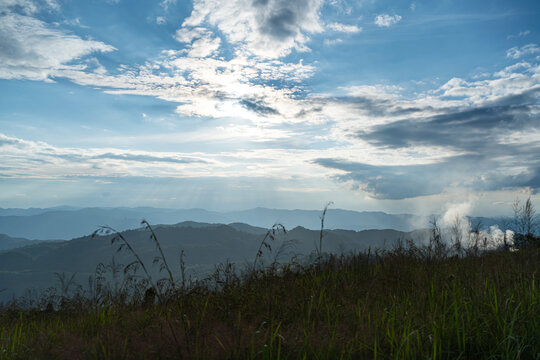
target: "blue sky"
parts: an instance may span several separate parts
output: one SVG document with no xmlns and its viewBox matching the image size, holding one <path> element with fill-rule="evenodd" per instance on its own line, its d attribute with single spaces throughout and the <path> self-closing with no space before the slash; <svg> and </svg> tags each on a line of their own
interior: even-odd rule
<svg viewBox="0 0 540 360">
<path fill-rule="evenodd" d="M 540 169 L 540 2 L 515 1 L 247 0 L 155 0 L 0 0 L 0 207 L 91 206 L 146 206 L 227 210 L 261 206 L 281 208 L 320 208 L 331 199 L 340 208 L 394 212 L 429 213 L 456 202 L 471 202 L 471 213 L 486 215 L 508 214 L 513 198 L 531 196 L 539 204 Z"/>
</svg>

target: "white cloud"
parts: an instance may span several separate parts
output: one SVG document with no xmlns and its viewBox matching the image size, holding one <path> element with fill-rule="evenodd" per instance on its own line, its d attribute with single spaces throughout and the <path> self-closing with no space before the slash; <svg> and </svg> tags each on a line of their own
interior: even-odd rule
<svg viewBox="0 0 540 360">
<path fill-rule="evenodd" d="M 337 32 L 350 33 L 357 33 L 362 31 L 362 28 L 359 27 L 355 25 L 347 25 L 339 23 L 331 23 L 327 25 L 327 28 Z"/>
<path fill-rule="evenodd" d="M 172 5 L 176 3 L 176 0 L 162 0 L 160 4 L 165 10 L 168 10 L 169 5 Z"/>
<path fill-rule="evenodd" d="M 164 17 L 160 16 L 158 16 L 157 18 L 156 16 L 155 22 L 156 20 L 156 24 L 160 25 L 164 25 L 166 23 L 166 19 Z"/>
<path fill-rule="evenodd" d="M 323 0 L 299 0 L 295 1 L 283 0 L 233 0 L 226 2 L 218 0 L 196 0 L 191 14 L 184 22 L 182 26 L 188 32 L 195 28 L 207 26 L 216 27 L 224 34 L 228 42 L 240 48 L 243 52 L 265 58 L 277 58 L 287 55 L 294 49 L 298 51 L 309 51 L 307 44 L 309 40 L 308 34 L 322 32 L 322 28 L 319 18 L 319 10 L 322 4 Z"/>
<path fill-rule="evenodd" d="M 329 46 L 341 43 L 343 42 L 343 40 L 339 38 L 335 38 L 337 39 L 325 39 L 324 42 L 325 45 Z"/>
<path fill-rule="evenodd" d="M 457 104 L 463 105 L 473 105 L 477 106 L 502 99 L 508 96 L 517 95 L 528 89 L 532 90 L 540 88 L 540 65 L 532 65 L 525 62 L 521 62 L 510 66 L 494 74 L 495 78 L 475 81 L 469 81 L 459 78 L 453 78 L 443 85 L 437 91 L 443 98 L 452 97 L 459 99 Z"/>
<path fill-rule="evenodd" d="M 203 37 L 196 40 L 191 44 L 191 47 L 188 52 L 188 57 L 207 57 L 215 53 L 219 48 L 221 42 L 220 38 Z"/>
<path fill-rule="evenodd" d="M 400 15 L 394 15 L 383 14 L 376 16 L 374 22 L 377 26 L 382 27 L 389 27 L 399 22 L 402 18 Z"/>
<path fill-rule="evenodd" d="M 184 43 L 191 43 L 195 39 L 202 37 L 207 37 L 211 36 L 211 32 L 207 28 L 203 27 L 188 28 L 182 27 L 176 31 L 175 38 L 178 41 Z"/>
<path fill-rule="evenodd" d="M 58 11 L 60 8 L 58 1 L 54 0 L 0 0 L 0 12 L 10 12 L 14 10 L 21 10 L 25 14 L 30 15 L 36 13 L 41 10 Z"/>
<path fill-rule="evenodd" d="M 72 179 L 80 177 L 111 178 L 141 177 L 156 178 L 195 178 L 244 177 L 250 179 L 256 178 L 285 180 L 292 178 L 310 179 L 319 177 L 321 172 L 314 174 L 315 166 L 308 161 L 318 155 L 316 150 L 272 149 L 244 150 L 233 152 L 205 153 L 197 152 L 188 153 L 174 152 L 140 151 L 112 148 L 70 148 L 56 147 L 46 143 L 25 140 L 0 134 L 0 154 L 3 160 L 1 177 L 10 178 Z M 266 139 L 274 135 L 266 129 L 249 126 L 228 126 L 199 134 L 215 141 L 226 139 L 238 142 L 255 138 Z M 191 139 L 198 134 L 180 134 L 164 134 L 176 143 L 184 139 L 196 141 L 201 139 Z M 156 140 L 150 136 L 143 141 Z M 283 158 L 291 158 L 286 163 Z"/>
<path fill-rule="evenodd" d="M 44 22 L 29 16 L 9 12 L 0 17 L 1 24 L 0 31 L 0 48 L 4 49 L 0 53 L 0 78 L 9 79 L 17 79 L 44 80 L 48 81 L 60 71 L 66 69 L 83 69 L 85 65 L 79 64 L 68 64 L 87 55 L 97 52 L 109 52 L 115 50 L 113 46 L 97 41 L 83 39 L 75 35 L 68 34 L 60 30 L 51 28 Z"/>
<path fill-rule="evenodd" d="M 538 53 L 540 53 L 540 47 L 536 44 L 528 44 L 521 47 L 514 47 L 510 49 L 505 53 L 508 58 L 517 59 L 524 56 L 528 55 L 532 55 Z"/>
<path fill-rule="evenodd" d="M 531 34 L 531 31 L 529 30 L 523 30 L 525 31 L 521 31 L 516 35 L 509 35 L 508 34 L 507 39 L 523 37 Z"/>
</svg>

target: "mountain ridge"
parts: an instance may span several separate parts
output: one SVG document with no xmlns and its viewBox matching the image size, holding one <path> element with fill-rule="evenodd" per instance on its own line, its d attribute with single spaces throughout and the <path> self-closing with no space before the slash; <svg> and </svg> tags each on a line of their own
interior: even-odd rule
<svg viewBox="0 0 540 360">
<path fill-rule="evenodd" d="M 142 218 L 153 224 L 174 224 L 184 221 L 192 221 L 206 223 L 219 223 L 224 224 L 241 223 L 260 228 L 269 228 L 275 223 L 280 223 L 289 228 L 300 226 L 315 230 L 319 228 L 321 211 L 317 210 L 300 210 L 272 209 L 260 207 L 246 210 L 222 212 L 211 211 L 199 208 L 189 209 L 170 209 L 143 207 L 135 208 L 120 207 L 116 208 L 103 208 L 99 207 L 85 208 L 76 208 L 59 207 L 47 209 L 0 209 L 0 233 L 4 233 L 10 236 L 41 240 L 62 239 L 67 240 L 88 234 L 100 226 L 107 225 L 121 231 L 139 226 Z M 410 231 L 415 228 L 414 224 L 420 223 L 422 218 L 411 214 L 387 214 L 383 212 L 345 210 L 341 209 L 329 209 L 326 218 L 326 227 L 330 229 L 342 229 L 357 230 L 393 228 L 402 231 Z"/>
<path fill-rule="evenodd" d="M 0 251 L 0 287 L 9 289 L 1 296 L 21 295 L 26 288 L 44 288 L 55 285 L 55 273 L 77 274 L 77 281 L 81 284 L 86 284 L 88 276 L 93 276 L 98 263 L 109 264 L 114 255 L 117 263 L 127 264 L 133 261 L 133 254 L 116 252 L 118 244 L 111 244 L 113 235 L 99 236 L 88 235 L 70 240 L 56 241 L 44 241 L 10 250 Z M 171 225 L 154 225 L 153 229 L 160 243 L 168 262 L 177 275 L 179 271 L 179 257 L 183 250 L 185 255 L 184 260 L 189 273 L 195 276 L 205 276 L 211 273 L 217 264 L 229 261 L 239 264 L 251 264 L 268 229 L 238 223 L 224 224 L 204 224 L 190 221 Z M 390 246 L 398 237 L 411 237 L 414 232 L 408 233 L 395 230 L 324 230 L 323 252 L 345 253 L 366 250 L 370 248 Z M 288 250 L 280 259 L 286 262 L 291 259 L 292 254 L 307 255 L 313 252 L 319 240 L 319 231 L 298 226 L 288 230 L 286 234 L 279 233 L 274 241 L 267 239 L 272 247 L 272 252 L 265 250 L 264 259 L 270 261 L 282 244 L 289 244 Z M 150 231 L 140 226 L 134 229 L 123 231 L 122 235 L 127 239 L 156 277 L 160 276 L 159 272 L 151 265 L 156 254 L 154 242 L 150 238 Z"/>
</svg>

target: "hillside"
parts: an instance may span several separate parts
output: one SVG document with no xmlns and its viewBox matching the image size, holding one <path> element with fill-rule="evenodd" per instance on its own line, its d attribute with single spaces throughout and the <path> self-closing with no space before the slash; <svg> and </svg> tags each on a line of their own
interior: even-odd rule
<svg viewBox="0 0 540 360">
<path fill-rule="evenodd" d="M 12 249 L 34 244 L 38 243 L 39 241 L 34 240 L 30 240 L 23 238 L 11 237 L 7 235 L 4 234 L 0 234 L 0 251 Z"/>
<path fill-rule="evenodd" d="M 89 276 L 93 276 L 99 263 L 110 264 L 113 256 L 117 262 L 125 265 L 133 261 L 132 255 L 122 253 L 116 253 L 117 245 L 111 245 L 111 236 L 86 236 L 67 241 L 45 242 L 12 250 L 0 252 L 0 288 L 8 288 L 0 296 L 5 299 L 13 294 L 20 295 L 27 288 L 42 288 L 56 284 L 54 273 L 76 274 L 76 280 L 80 283 L 86 283 Z M 267 229 L 254 227 L 246 224 L 236 223 L 228 225 L 185 222 L 173 225 L 156 225 L 154 230 L 168 261 L 175 269 L 179 269 L 179 258 L 181 251 L 185 252 L 185 262 L 190 275 L 199 277 L 207 274 L 213 270 L 216 264 L 228 261 L 244 264 L 252 262 Z M 325 230 L 323 252 L 344 253 L 355 251 L 363 251 L 369 248 L 389 246 L 398 238 L 420 239 L 424 234 L 418 231 L 407 233 L 394 230 L 367 230 L 363 231 L 341 230 Z M 278 260 L 287 261 L 294 255 L 306 255 L 312 252 L 319 240 L 319 231 L 297 227 L 284 234 L 280 234 L 272 245 L 274 250 L 265 255 L 271 260 L 277 253 L 281 244 L 290 244 Z M 155 255 L 155 245 L 149 238 L 150 232 L 142 228 L 121 232 L 147 264 L 151 264 Z M 155 276 L 159 275 L 154 267 Z"/>
</svg>

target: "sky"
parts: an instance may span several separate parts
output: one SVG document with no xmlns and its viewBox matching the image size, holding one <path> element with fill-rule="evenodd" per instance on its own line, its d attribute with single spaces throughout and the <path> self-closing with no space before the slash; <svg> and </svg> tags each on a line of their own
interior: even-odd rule
<svg viewBox="0 0 540 360">
<path fill-rule="evenodd" d="M 0 207 L 99 206 L 144 206 L 232 210 L 257 207 L 319 209 L 332 200 L 337 208 L 423 214 L 437 211 L 451 203 L 472 203 L 472 214 L 490 216 L 509 213 L 514 199 L 530 197 L 540 207 L 540 37 L 540 3 L 536 1 L 445 0 L 435 1 L 333 0 L 0 0 Z"/>
</svg>

